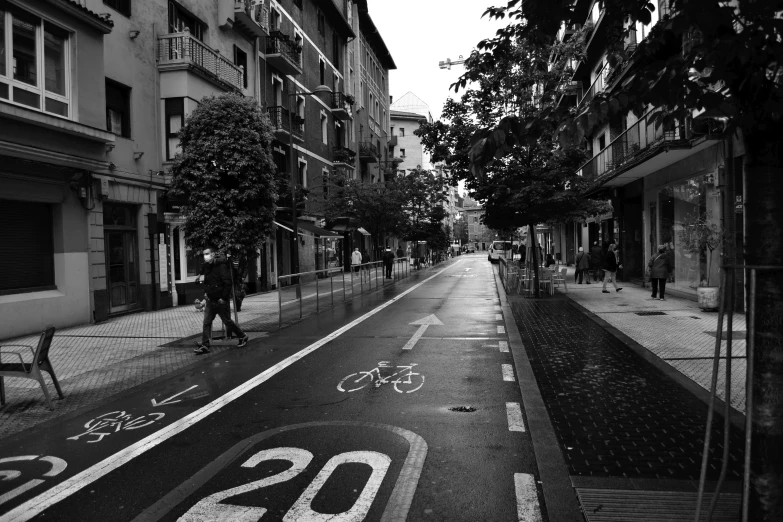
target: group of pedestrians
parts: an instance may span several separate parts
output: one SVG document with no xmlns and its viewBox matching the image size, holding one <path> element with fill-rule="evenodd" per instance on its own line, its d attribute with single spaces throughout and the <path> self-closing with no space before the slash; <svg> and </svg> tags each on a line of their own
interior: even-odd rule
<svg viewBox="0 0 783 522">
<path fill-rule="evenodd" d="M 610 293 L 607 289 L 607 283 L 612 283 L 616 292 L 622 291 L 622 287 L 618 287 L 616 280 L 616 271 L 622 267 L 617 258 L 615 243 L 609 244 L 605 254 L 597 241 L 595 241 L 589 252 L 585 252 L 583 247 L 579 247 L 576 259 L 576 265 L 575 282 L 582 285 L 584 279 L 587 284 L 591 284 L 591 272 L 596 283 L 600 281 L 603 282 L 603 286 L 602 293 Z"/>
<path fill-rule="evenodd" d="M 392 271 L 395 258 L 401 258 L 404 256 L 404 252 L 401 247 L 397 248 L 396 255 L 388 245 L 381 257 L 385 271 L 385 278 L 392 279 Z M 356 247 L 351 255 L 351 264 L 354 272 L 358 272 L 362 264 L 370 261 L 366 253 L 361 252 Z"/>
</svg>

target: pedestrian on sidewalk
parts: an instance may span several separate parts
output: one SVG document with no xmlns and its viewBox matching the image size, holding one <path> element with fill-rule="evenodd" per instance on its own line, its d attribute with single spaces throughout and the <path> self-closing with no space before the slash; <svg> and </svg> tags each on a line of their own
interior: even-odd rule
<svg viewBox="0 0 783 522">
<path fill-rule="evenodd" d="M 622 267 L 622 265 L 618 265 L 617 258 L 615 253 L 616 247 L 614 243 L 609 245 L 604 263 L 604 269 L 605 273 L 604 277 L 602 293 L 610 293 L 607 289 L 607 282 L 611 282 L 617 293 L 623 289 L 617 286 L 616 279 L 616 273 L 618 269 Z"/>
<path fill-rule="evenodd" d="M 351 263 L 353 266 L 353 271 L 358 272 L 360 268 L 362 261 L 362 255 L 358 248 L 355 248 L 351 255 Z"/>
<path fill-rule="evenodd" d="M 603 269 L 603 265 L 604 255 L 603 250 L 600 245 L 596 240 L 590 250 L 590 258 L 591 268 L 593 272 L 593 278 L 597 283 L 600 279 L 602 282 L 603 278 L 601 273 Z"/>
<path fill-rule="evenodd" d="M 578 284 L 582 284 L 584 276 L 587 279 L 586 283 L 590 285 L 590 275 L 589 270 L 590 264 L 589 259 L 589 255 L 585 253 L 583 247 L 579 247 L 577 256 L 576 257 L 576 267 L 575 280 Z"/>
<path fill-rule="evenodd" d="M 406 255 L 400 245 L 397 249 L 396 252 L 396 257 L 398 258 L 402 258 Z"/>
<path fill-rule="evenodd" d="M 393 252 L 392 252 L 390 247 L 387 247 L 382 257 L 385 269 L 385 276 L 387 279 L 391 279 L 392 269 L 395 257 Z"/>
<path fill-rule="evenodd" d="M 658 246 L 658 252 L 649 261 L 648 266 L 650 273 L 650 278 L 652 289 L 652 299 L 665 300 L 664 295 L 666 282 L 672 270 L 670 258 L 667 254 L 667 246 L 663 244 Z"/>
<path fill-rule="evenodd" d="M 196 279 L 196 283 L 200 283 L 203 275 L 206 291 L 204 315 L 201 343 L 197 343 L 197 347 L 194 351 L 195 354 L 200 355 L 209 353 L 212 325 L 217 314 L 226 326 L 226 335 L 230 336 L 233 331 L 239 339 L 238 347 L 244 347 L 247 343 L 249 338 L 231 318 L 229 303 L 230 296 L 232 289 L 232 281 L 230 269 L 225 258 L 217 256 L 214 248 L 208 248 L 203 251 L 204 261 L 201 272 Z"/>
</svg>

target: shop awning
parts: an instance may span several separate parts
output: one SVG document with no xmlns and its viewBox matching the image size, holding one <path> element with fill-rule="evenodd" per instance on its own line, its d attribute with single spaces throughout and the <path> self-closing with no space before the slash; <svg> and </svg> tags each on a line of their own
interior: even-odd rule
<svg viewBox="0 0 783 522">
<path fill-rule="evenodd" d="M 371 234 L 363 228 L 361 227 L 357 228 L 358 233 L 359 231 L 362 235 L 366 236 L 370 236 Z"/>
<path fill-rule="evenodd" d="M 343 237 L 340 233 L 333 231 L 324 229 L 316 226 L 309 222 L 303 221 L 297 223 L 299 230 L 304 230 L 312 233 L 313 235 L 322 239 L 340 239 Z"/>
<path fill-rule="evenodd" d="M 273 221 L 273 223 L 277 226 L 286 230 L 289 232 L 293 232 L 293 229 L 291 224 L 288 224 L 288 226 L 284 225 L 277 221 Z"/>
</svg>

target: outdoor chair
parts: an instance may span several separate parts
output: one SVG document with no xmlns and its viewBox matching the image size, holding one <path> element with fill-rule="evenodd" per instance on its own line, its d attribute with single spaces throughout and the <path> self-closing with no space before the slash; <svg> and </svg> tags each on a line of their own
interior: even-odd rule
<svg viewBox="0 0 783 522">
<path fill-rule="evenodd" d="M 12 377 L 32 379 L 38 381 L 42 389 L 50 409 L 54 409 L 42 374 L 42 370 L 49 373 L 60 398 L 64 398 L 63 394 L 49 359 L 49 351 L 55 331 L 55 326 L 48 326 L 41 335 L 36 349 L 28 345 L 10 345 L 0 346 L 0 405 L 5 405 L 4 377 Z M 31 363 L 25 363 L 21 354 L 27 350 L 5 350 L 11 348 L 28 348 L 33 356 Z M 20 362 L 7 363 L 3 361 L 3 355 L 15 355 Z"/>
<path fill-rule="evenodd" d="M 559 287 L 559 284 L 562 283 L 567 294 L 567 285 L 566 281 L 567 273 L 567 268 L 563 266 L 559 271 L 555 271 L 552 278 L 553 283 Z"/>
<path fill-rule="evenodd" d="M 545 268 L 541 268 L 539 275 L 539 286 L 544 288 L 544 290 L 548 290 L 550 294 L 554 294 L 553 281 L 553 272 Z"/>
</svg>

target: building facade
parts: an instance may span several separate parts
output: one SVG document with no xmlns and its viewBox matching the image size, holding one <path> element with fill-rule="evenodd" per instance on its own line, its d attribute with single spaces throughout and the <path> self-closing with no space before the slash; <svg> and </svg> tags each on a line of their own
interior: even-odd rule
<svg viewBox="0 0 783 522">
<path fill-rule="evenodd" d="M 420 138 L 413 133 L 419 128 L 421 120 L 429 122 L 433 121 L 428 105 L 419 98 L 413 92 L 409 92 L 391 104 L 391 140 L 390 144 L 392 155 L 400 160 L 397 169 L 404 172 L 419 168 L 429 171 L 432 167 L 429 154 L 424 150 Z"/>
</svg>

